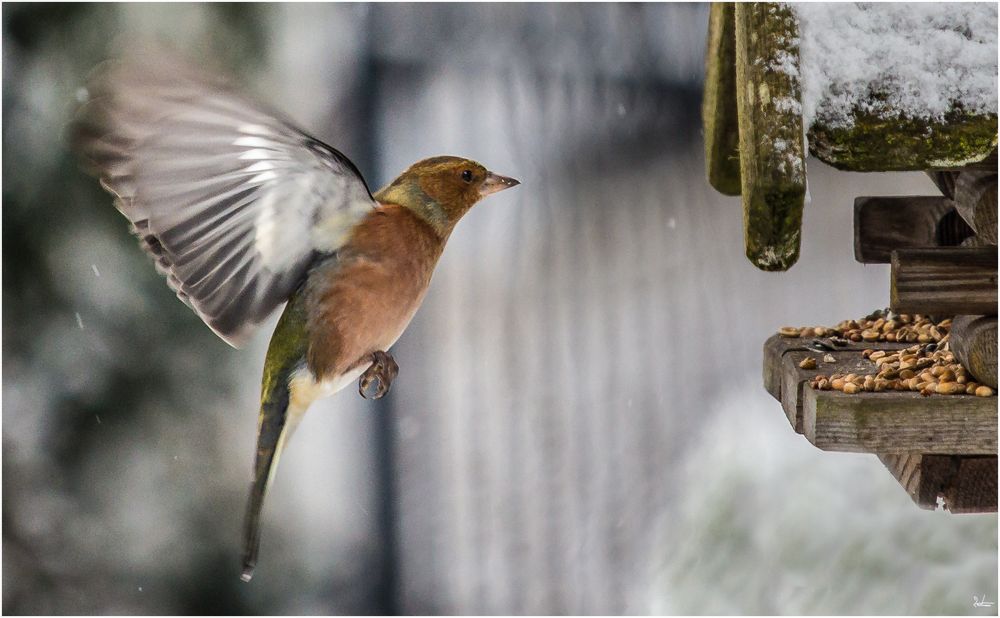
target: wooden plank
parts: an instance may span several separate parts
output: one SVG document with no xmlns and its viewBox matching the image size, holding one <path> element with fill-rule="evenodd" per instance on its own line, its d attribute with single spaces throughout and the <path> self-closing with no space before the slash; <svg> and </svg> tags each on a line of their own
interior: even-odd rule
<svg viewBox="0 0 1000 618">
<path fill-rule="evenodd" d="M 706 69 L 702 107 L 702 115 L 705 143 L 706 168 L 709 182 L 716 190 L 727 195 L 741 195 L 740 176 L 738 119 L 736 105 L 735 4 L 730 2 L 712 3 L 710 10 L 708 40 L 705 63 Z"/>
<path fill-rule="evenodd" d="M 997 147 L 997 117 L 995 113 L 977 114 L 954 108 L 939 121 L 905 117 L 887 118 L 881 113 L 855 108 L 852 113 L 852 123 L 827 124 L 819 118 L 808 129 L 810 153 L 835 168 L 848 171 L 892 171 L 953 170 L 971 166 L 987 166 Z M 876 91 L 870 97 L 876 101 L 882 95 Z"/>
<path fill-rule="evenodd" d="M 976 380 L 997 390 L 997 315 L 992 316 L 958 316 L 953 321 L 951 333 L 951 345 L 957 359 L 972 375 Z"/>
<path fill-rule="evenodd" d="M 786 338 L 776 334 L 765 342 L 764 355 L 764 381 L 766 390 L 779 401 L 792 428 L 799 433 L 803 433 L 802 396 L 803 390 L 809 388 L 807 382 L 817 374 L 852 373 L 864 374 L 873 373 L 875 368 L 872 363 L 862 358 L 861 353 L 864 349 L 874 348 L 888 350 L 902 349 L 913 344 L 888 342 L 868 343 L 852 343 L 847 346 L 830 351 L 821 351 L 808 347 L 813 338 Z M 810 356 L 817 360 L 817 369 L 811 370 L 799 368 L 799 362 Z M 828 354 L 835 358 L 833 363 L 824 362 L 823 357 Z"/>
<path fill-rule="evenodd" d="M 924 196 L 880 197 L 857 197 L 854 203 L 854 247 L 856 261 L 863 263 L 890 263 L 892 250 L 908 248 L 931 247 L 938 245 L 938 227 L 941 219 L 954 207 L 947 198 L 940 196 Z"/>
<path fill-rule="evenodd" d="M 898 313 L 914 313 L 938 315 L 973 315 L 997 313 L 997 246 L 902 249 L 893 252 L 891 262 L 891 281 L 890 300 L 891 308 Z"/>
<path fill-rule="evenodd" d="M 918 453 L 897 454 L 879 454 L 879 458 L 915 503 L 922 508 L 932 510 L 942 507 L 953 513 L 974 513 L 997 512 L 997 456 L 926 455 Z"/>
<path fill-rule="evenodd" d="M 763 382 L 766 390 L 780 401 L 783 370 L 782 359 L 786 353 L 793 351 L 800 351 L 807 352 L 820 358 L 825 352 L 809 347 L 815 337 L 785 337 L 775 334 L 766 340 L 763 352 Z M 843 351 L 852 350 L 858 354 L 864 350 L 875 346 L 868 343 L 860 342 L 858 343 L 850 343 L 838 349 Z M 880 349 L 896 349 L 896 347 L 906 347 L 913 344 L 899 344 L 887 342 L 878 342 L 878 346 L 888 346 Z"/>
<path fill-rule="evenodd" d="M 736 92 L 738 113 L 741 187 L 744 216 L 744 235 L 746 255 L 755 266 L 765 271 L 783 271 L 791 267 L 799 257 L 802 215 L 806 185 L 804 137 L 801 110 L 801 97 L 798 75 L 799 37 L 797 21 L 787 5 L 766 3 L 737 3 L 735 10 L 736 36 Z"/>
<path fill-rule="evenodd" d="M 808 383 L 817 374 L 831 375 L 837 373 L 847 374 L 852 373 L 863 374 L 873 372 L 875 368 L 872 363 L 862 358 L 860 350 L 856 349 L 821 353 L 814 352 L 790 351 L 782 358 L 782 376 L 781 399 L 782 407 L 791 425 L 797 433 L 804 433 L 803 398 L 804 390 L 810 390 Z M 798 363 L 810 356 L 817 359 L 817 368 L 813 370 L 802 369 Z M 825 354 L 829 354 L 835 359 L 833 363 L 820 362 Z M 893 349 L 902 349 L 906 344 L 893 344 Z"/>
<path fill-rule="evenodd" d="M 834 391 L 822 391 L 806 388 L 803 392 L 804 434 L 809 441 L 822 450 L 876 453 L 901 453 L 917 451 L 934 454 L 997 454 L 997 398 L 960 395 L 923 397 L 915 392 L 860 393 L 849 395 Z"/>
</svg>

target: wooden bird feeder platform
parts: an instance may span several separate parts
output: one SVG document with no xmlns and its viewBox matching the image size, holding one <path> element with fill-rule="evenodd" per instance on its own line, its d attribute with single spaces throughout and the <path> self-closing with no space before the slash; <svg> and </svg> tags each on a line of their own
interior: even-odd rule
<svg viewBox="0 0 1000 618">
<path fill-rule="evenodd" d="M 807 357 L 818 355 L 805 339 L 788 339 L 775 334 L 764 345 L 764 384 L 767 391 L 779 401 L 792 428 L 821 450 L 876 454 L 920 507 L 930 509 L 942 506 L 952 512 L 991 512 L 997 510 L 997 441 L 998 419 L 997 398 L 960 395 L 924 397 L 915 392 L 891 392 L 847 394 L 812 389 L 808 382 L 819 373 L 872 373 L 872 364 L 861 357 L 864 349 L 900 350 L 911 345 L 903 343 L 852 344 L 828 353 L 837 360 L 810 370 L 800 368 L 799 363 Z"/>
<path fill-rule="evenodd" d="M 890 263 L 889 299 L 893 312 L 954 318 L 950 339 L 956 358 L 978 382 L 997 388 L 997 113 L 968 111 L 958 104 L 941 117 L 927 119 L 872 112 L 884 96 L 883 84 L 871 83 L 866 88 L 871 104 L 853 108 L 851 123 L 828 123 L 821 115 L 803 120 L 802 87 L 799 52 L 806 36 L 792 6 L 769 3 L 715 3 L 710 10 L 703 117 L 708 180 L 720 193 L 742 196 L 747 259 L 763 270 L 779 271 L 789 269 L 798 258 L 806 190 L 805 153 L 841 170 L 878 172 L 924 170 L 942 192 L 933 196 L 859 197 L 854 200 L 854 255 L 860 263 Z M 764 345 L 764 386 L 780 403 L 793 429 L 821 450 L 875 453 L 919 507 L 960 513 L 997 511 L 997 396 L 933 395 L 896 391 L 851 394 L 813 389 L 808 382 L 816 373 L 872 373 L 872 364 L 861 356 L 864 349 L 902 349 L 911 343 L 854 344 L 819 354 L 803 339 L 773 336 Z M 834 356 L 834 361 L 811 371 L 798 366 L 806 356 Z"/>
</svg>

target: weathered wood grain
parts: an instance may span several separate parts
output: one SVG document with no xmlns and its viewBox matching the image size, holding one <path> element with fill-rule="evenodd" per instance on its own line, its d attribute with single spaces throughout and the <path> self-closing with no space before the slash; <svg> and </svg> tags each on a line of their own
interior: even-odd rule
<svg viewBox="0 0 1000 618">
<path fill-rule="evenodd" d="M 763 352 L 763 380 L 765 388 L 770 394 L 780 401 L 784 368 L 782 363 L 785 353 L 796 351 L 806 352 L 809 354 L 822 356 L 825 352 L 809 347 L 815 337 L 784 337 L 778 334 L 774 334 L 765 341 Z M 852 350 L 858 354 L 865 349 L 872 346 L 862 343 L 850 343 L 839 350 Z M 884 345 L 905 347 L 906 344 L 885 343 Z M 895 349 L 888 347 L 884 349 Z"/>
<path fill-rule="evenodd" d="M 709 182 L 713 188 L 726 195 L 740 195 L 739 133 L 736 100 L 735 4 L 730 2 L 718 2 L 711 5 L 705 63 L 706 68 L 702 107 L 702 116 L 704 132 L 706 168 Z"/>
<path fill-rule="evenodd" d="M 954 193 L 954 201 L 956 209 L 975 232 L 975 236 L 968 244 L 976 246 L 997 244 L 997 171 L 965 170 L 957 175 Z"/>
<path fill-rule="evenodd" d="M 738 114 L 741 188 L 744 216 L 745 254 L 753 264 L 765 271 L 783 271 L 791 267 L 799 257 L 806 178 L 804 159 L 805 153 L 798 74 L 799 36 L 797 22 L 787 5 L 768 3 L 738 3 L 735 8 L 736 40 L 736 93 Z"/>
<path fill-rule="evenodd" d="M 943 500 L 945 508 L 953 513 L 997 512 L 997 456 L 974 457 L 942 456 L 926 455 L 922 467 L 927 476 L 932 471 L 938 472 L 932 478 L 943 478 L 943 489 L 939 490 Z"/>
<path fill-rule="evenodd" d="M 766 391 L 780 401 L 781 397 L 781 360 L 785 351 L 795 345 L 800 349 L 805 349 L 803 340 L 797 338 L 791 339 L 774 334 L 765 341 L 763 352 L 763 383 Z"/>
<path fill-rule="evenodd" d="M 821 351 L 808 347 L 813 338 L 787 338 L 775 335 L 767 340 L 764 347 L 764 379 L 765 389 L 780 402 L 790 424 L 796 432 L 803 433 L 802 397 L 803 390 L 809 388 L 808 381 L 817 374 L 831 375 L 837 373 L 851 373 L 866 374 L 874 372 L 875 366 L 860 356 L 864 349 L 874 348 L 888 350 L 902 349 L 912 344 L 890 342 L 866 343 L 855 343 L 830 351 Z M 810 355 L 817 360 L 817 368 L 813 370 L 802 369 L 798 364 Z M 833 363 L 824 362 L 823 357 L 828 354 L 835 359 Z"/>
<path fill-rule="evenodd" d="M 919 453 L 904 453 L 899 454 L 879 454 L 878 457 L 915 503 L 921 508 L 932 510 L 942 507 L 953 513 L 972 513 L 997 512 L 997 456 L 926 455 Z"/>
<path fill-rule="evenodd" d="M 851 373 L 866 374 L 874 371 L 874 365 L 861 357 L 860 350 L 855 349 L 822 353 L 795 351 L 790 351 L 782 357 L 782 376 L 781 399 L 782 407 L 790 423 L 797 433 L 804 433 L 803 400 L 803 392 L 811 388 L 808 383 L 816 374 L 831 375 L 837 373 L 847 374 Z M 816 358 L 818 367 L 814 370 L 801 369 L 798 364 L 808 356 Z M 836 360 L 832 363 L 825 363 L 820 361 L 826 353 Z M 895 348 L 903 348 L 905 344 L 894 344 Z"/>
<path fill-rule="evenodd" d="M 963 366 L 967 368 L 977 381 L 997 389 L 998 385 L 997 366 L 997 315 L 990 316 L 959 316 L 954 319 L 951 332 L 951 345 L 956 357 Z"/>
<path fill-rule="evenodd" d="M 891 279 L 890 302 L 892 309 L 899 313 L 916 313 L 938 315 L 964 315 L 997 314 L 997 246 L 961 247 L 912 249 L 901 249 L 893 252 L 891 260 Z"/>
<path fill-rule="evenodd" d="M 936 508 L 934 503 L 928 504 L 920 501 L 921 493 L 920 489 L 922 476 L 921 471 L 922 453 L 910 453 L 890 454 L 884 453 L 877 455 L 880 460 L 916 504 L 922 508 L 931 509 Z"/>
<path fill-rule="evenodd" d="M 854 248 L 856 261 L 863 263 L 890 263 L 892 251 L 898 249 L 940 246 L 939 224 L 953 206 L 947 198 L 940 196 L 922 196 L 888 197 L 856 197 L 854 204 Z M 947 240 L 954 235 L 949 234 Z"/>
<path fill-rule="evenodd" d="M 940 122 L 916 118 L 885 118 L 879 114 L 856 108 L 852 114 L 853 121 L 850 125 L 841 123 L 827 125 L 821 117 L 809 127 L 809 153 L 839 170 L 857 171 L 952 170 L 978 164 L 994 154 L 997 144 L 997 114 L 975 114 L 958 109 L 950 111 Z M 872 99 L 877 99 L 880 95 L 873 92 Z"/>
<path fill-rule="evenodd" d="M 916 451 L 934 454 L 997 454 L 997 398 L 966 395 L 924 397 L 912 392 L 862 393 L 848 395 L 835 391 L 822 391 L 806 388 L 803 392 L 804 436 L 821 450 L 878 453 L 903 453 Z"/>
</svg>

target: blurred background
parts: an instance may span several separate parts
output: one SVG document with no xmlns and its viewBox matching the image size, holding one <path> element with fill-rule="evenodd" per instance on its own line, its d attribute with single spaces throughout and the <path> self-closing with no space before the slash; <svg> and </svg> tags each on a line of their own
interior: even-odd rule
<svg viewBox="0 0 1000 618">
<path fill-rule="evenodd" d="M 3 4 L 3 612 L 10 614 L 294 614 L 997 613 L 972 606 L 973 594 L 997 601 L 997 516 L 920 511 L 874 456 L 820 452 L 794 433 L 761 382 L 761 347 L 779 326 L 832 324 L 888 305 L 888 267 L 857 264 L 852 253 L 852 201 L 858 195 L 935 194 L 923 174 L 848 174 L 812 161 L 801 260 L 788 274 L 760 273 L 743 257 L 740 202 L 713 192 L 705 180 L 699 119 L 707 5 Z M 524 183 L 476 207 L 458 227 L 440 263 L 424 306 L 393 351 L 401 369 L 389 397 L 373 405 L 351 388 L 314 406 L 284 458 L 266 508 L 261 559 L 251 584 L 239 582 L 241 521 L 251 473 L 260 375 L 270 324 L 242 352 L 229 348 L 169 291 L 96 181 L 80 174 L 62 136 L 87 72 L 125 39 L 165 41 L 192 61 L 226 75 L 354 159 L 374 189 L 426 155 L 469 156 Z"/>
</svg>

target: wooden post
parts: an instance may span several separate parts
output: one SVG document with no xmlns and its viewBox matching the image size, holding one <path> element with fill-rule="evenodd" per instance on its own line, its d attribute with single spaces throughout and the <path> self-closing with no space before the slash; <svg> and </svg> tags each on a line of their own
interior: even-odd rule
<svg viewBox="0 0 1000 618">
<path fill-rule="evenodd" d="M 916 313 L 936 315 L 966 315 L 997 314 L 997 246 L 912 249 L 904 249 L 893 251 L 891 263 L 891 280 L 890 301 L 892 309 L 898 313 Z"/>
<path fill-rule="evenodd" d="M 730 2 L 715 2 L 710 7 L 708 42 L 706 52 L 706 71 L 702 109 L 705 146 L 706 167 L 709 181 L 714 188 L 725 195 L 740 195 L 739 131 L 736 104 L 735 4 Z"/>
<path fill-rule="evenodd" d="M 954 319 L 951 332 L 951 345 L 957 359 L 972 375 L 976 380 L 993 388 L 998 389 L 997 364 L 997 315 L 991 316 L 959 316 Z"/>
<path fill-rule="evenodd" d="M 739 124 L 740 171 L 744 216 L 745 246 L 747 258 L 760 269 L 770 271 L 783 271 L 792 266 L 799 257 L 802 215 L 806 184 L 801 98 L 798 75 L 799 39 L 798 24 L 790 8 L 783 4 L 761 3 L 738 3 L 735 8 L 736 29 L 736 93 Z"/>
</svg>

